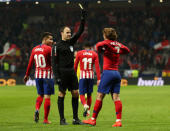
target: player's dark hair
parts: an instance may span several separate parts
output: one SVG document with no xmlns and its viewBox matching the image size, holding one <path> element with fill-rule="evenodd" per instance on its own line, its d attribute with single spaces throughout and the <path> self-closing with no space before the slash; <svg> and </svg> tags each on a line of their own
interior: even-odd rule
<svg viewBox="0 0 170 131">
<path fill-rule="evenodd" d="M 66 27 L 70 28 L 67 26 L 62 26 L 60 29 L 60 33 L 63 32 Z"/>
<path fill-rule="evenodd" d="M 82 46 L 85 47 L 91 47 L 92 45 L 88 42 L 87 42 Z"/>
<path fill-rule="evenodd" d="M 105 34 L 105 37 L 110 40 L 114 40 L 113 41 L 117 39 L 117 34 L 115 29 L 113 28 L 104 28 L 103 30 L 103 34 Z"/>
<path fill-rule="evenodd" d="M 43 33 L 41 39 L 42 37 L 42 40 L 49 37 L 49 36 L 53 36 L 52 33 L 48 32 L 45 32 Z"/>
</svg>

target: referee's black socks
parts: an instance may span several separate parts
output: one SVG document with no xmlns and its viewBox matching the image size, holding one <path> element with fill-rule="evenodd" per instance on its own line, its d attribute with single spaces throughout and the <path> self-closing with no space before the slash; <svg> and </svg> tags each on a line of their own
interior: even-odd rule
<svg viewBox="0 0 170 131">
<path fill-rule="evenodd" d="M 72 97 L 72 101 L 73 115 L 73 119 L 78 119 L 78 99 L 80 98 L 76 97 Z"/>
<path fill-rule="evenodd" d="M 62 97 L 58 96 L 58 107 L 60 118 L 60 120 L 64 119 L 64 97 Z"/>
</svg>

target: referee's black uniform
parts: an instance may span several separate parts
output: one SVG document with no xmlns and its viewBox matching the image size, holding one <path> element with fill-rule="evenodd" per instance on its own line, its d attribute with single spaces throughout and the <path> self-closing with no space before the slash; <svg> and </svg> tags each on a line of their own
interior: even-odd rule
<svg viewBox="0 0 170 131">
<path fill-rule="evenodd" d="M 83 32 L 84 30 L 85 20 L 85 16 L 86 12 L 82 12 L 81 21 L 80 26 L 78 32 L 71 37 L 72 38 L 66 41 L 61 40 L 54 45 L 53 44 L 52 51 L 52 66 L 55 79 L 59 86 L 59 91 L 63 93 L 68 89 L 70 91 L 74 90 L 78 90 L 78 80 L 76 74 L 74 70 L 74 45 Z M 58 100 L 58 106 L 60 117 L 60 124 L 63 125 L 62 122 L 66 124 L 64 116 L 64 97 L 60 97 L 59 95 Z M 73 116 L 73 125 L 74 124 L 76 124 L 76 122 L 74 123 L 74 120 L 77 120 L 77 125 L 78 123 L 79 125 L 78 112 L 78 97 L 72 97 Z"/>
</svg>

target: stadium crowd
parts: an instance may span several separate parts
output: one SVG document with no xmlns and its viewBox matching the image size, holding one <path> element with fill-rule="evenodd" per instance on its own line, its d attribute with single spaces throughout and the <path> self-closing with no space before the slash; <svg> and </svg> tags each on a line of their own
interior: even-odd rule
<svg viewBox="0 0 170 131">
<path fill-rule="evenodd" d="M 121 57 L 120 62 L 120 70 L 129 69 L 137 69 L 142 72 L 148 70 L 159 70 L 170 69 L 170 60 L 169 49 L 165 49 L 157 50 L 153 47 L 158 43 L 166 40 L 170 40 L 170 11 L 165 8 L 146 9 L 143 7 L 139 8 L 135 7 L 131 8 L 125 7 L 127 8 L 95 8 L 91 7 L 88 11 L 88 18 L 86 27 L 84 33 L 76 46 L 76 50 L 80 50 L 83 44 L 88 42 L 94 46 L 98 41 L 102 41 L 102 36 L 101 32 L 104 27 L 113 27 L 117 29 L 118 35 L 118 40 L 130 48 L 131 54 Z M 54 4 L 44 4 L 40 5 L 24 4 L 18 4 L 14 6 L 11 5 L 0 8 L 1 15 L 0 16 L 0 53 L 4 52 L 3 51 L 3 47 L 7 41 L 8 42 L 17 46 L 20 50 L 19 56 L 15 57 L 10 57 L 10 59 L 4 59 L 0 66 L 3 71 L 5 67 L 3 62 L 7 62 L 9 66 L 8 72 L 13 72 L 13 74 L 23 76 L 28 63 L 29 57 L 31 51 L 34 46 L 39 44 L 41 37 L 41 32 L 48 31 L 54 34 L 56 42 L 60 39 L 59 32 L 59 28 L 63 25 L 67 25 L 71 27 L 74 32 L 79 24 L 79 13 L 78 9 L 74 7 L 66 8 L 56 8 Z M 10 69 L 13 64 L 15 70 Z M 2 71 L 0 75 L 5 75 L 6 73 L 2 74 Z M 74 18 L 74 14 L 78 14 Z"/>
</svg>

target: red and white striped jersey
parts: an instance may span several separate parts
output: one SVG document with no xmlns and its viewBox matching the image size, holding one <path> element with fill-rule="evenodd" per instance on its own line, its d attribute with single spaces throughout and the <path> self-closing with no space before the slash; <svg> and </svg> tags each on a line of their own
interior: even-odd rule
<svg viewBox="0 0 170 131">
<path fill-rule="evenodd" d="M 52 79 L 53 77 L 52 69 L 51 64 L 51 46 L 45 45 L 46 44 L 43 44 L 39 45 L 33 48 L 29 61 L 28 68 L 27 66 L 26 76 L 29 76 L 30 74 L 31 69 L 34 62 L 35 62 L 35 68 L 36 66 L 35 73 L 35 78 L 43 78 Z"/>
<path fill-rule="evenodd" d="M 100 80 L 100 74 L 99 61 L 97 53 L 91 50 L 82 50 L 78 52 L 76 56 L 76 59 L 74 64 L 74 68 L 77 73 L 77 68 L 80 61 L 80 79 L 93 79 L 94 77 L 93 65 L 95 64 L 96 73 L 97 75 L 97 79 Z"/>
<path fill-rule="evenodd" d="M 104 48 L 103 63 L 103 70 L 118 70 L 118 69 L 120 54 L 127 54 L 131 51 L 126 46 L 116 41 L 109 40 L 105 40 L 100 42 L 99 41 L 96 45 L 96 48 L 98 52 L 101 52 Z"/>
</svg>

